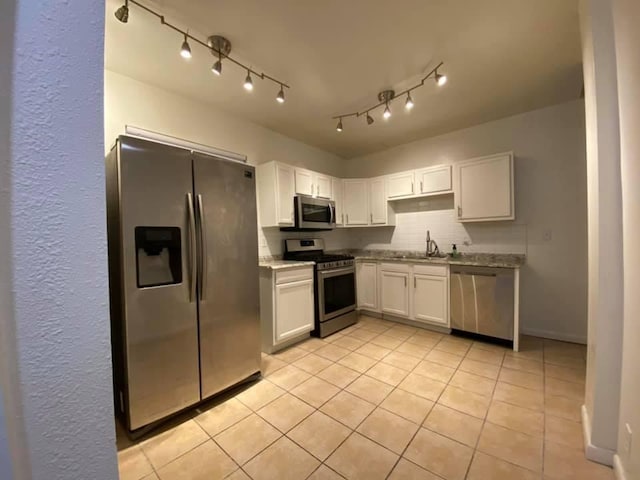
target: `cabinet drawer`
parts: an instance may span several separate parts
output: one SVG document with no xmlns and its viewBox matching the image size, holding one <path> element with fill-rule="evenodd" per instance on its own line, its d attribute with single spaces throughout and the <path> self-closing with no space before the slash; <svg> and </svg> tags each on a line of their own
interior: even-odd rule
<svg viewBox="0 0 640 480">
<path fill-rule="evenodd" d="M 301 268 L 288 269 L 281 271 L 276 271 L 275 282 L 277 285 L 285 283 L 295 282 L 314 278 L 313 277 L 313 267 L 303 267 Z"/>
<path fill-rule="evenodd" d="M 408 273 L 410 270 L 410 265 L 405 263 L 382 263 L 380 267 L 382 271 L 387 271 L 404 273 Z"/>
<path fill-rule="evenodd" d="M 415 264 L 414 267 L 414 273 L 417 274 L 436 276 L 447 276 L 447 271 L 448 267 L 445 265 L 437 265 Z"/>
</svg>

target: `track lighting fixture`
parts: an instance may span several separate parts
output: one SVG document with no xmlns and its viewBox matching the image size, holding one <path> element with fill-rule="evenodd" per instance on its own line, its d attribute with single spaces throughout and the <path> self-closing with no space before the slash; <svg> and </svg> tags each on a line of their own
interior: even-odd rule
<svg viewBox="0 0 640 480">
<path fill-rule="evenodd" d="M 188 59 L 192 57 L 191 47 L 189 43 L 191 41 L 209 50 L 216 60 L 211 69 L 215 75 L 221 75 L 222 71 L 222 58 L 248 72 L 244 84 L 244 88 L 249 91 L 253 91 L 253 83 L 252 74 L 261 80 L 266 80 L 272 82 L 280 87 L 276 100 L 280 103 L 283 103 L 285 99 L 284 89 L 291 87 L 286 83 L 281 81 L 263 72 L 259 72 L 230 56 L 231 48 L 231 43 L 225 37 L 218 35 L 213 35 L 207 38 L 206 42 L 190 34 L 186 31 L 166 20 L 162 14 L 149 7 L 139 0 L 124 0 L 124 4 L 119 7 L 114 13 L 117 20 L 123 23 L 127 23 L 129 15 L 129 4 L 134 5 L 151 15 L 155 16 L 160 22 L 160 24 L 184 36 L 184 40 L 181 47 L 180 53 L 183 58 Z"/>
<path fill-rule="evenodd" d="M 429 78 L 433 78 L 438 86 L 446 85 L 447 79 L 446 75 L 438 73 L 438 69 L 443 66 L 443 62 L 439 62 L 427 75 L 423 77 L 419 83 L 410 87 L 396 95 L 395 91 L 390 89 L 381 91 L 378 95 L 378 103 L 362 111 L 346 113 L 332 117 L 334 119 L 339 119 L 337 131 L 342 132 L 342 118 L 365 116 L 368 125 L 374 124 L 374 120 L 369 113 L 375 109 L 384 106 L 383 117 L 386 121 L 390 118 L 392 114 L 390 106 L 391 102 L 397 97 L 402 96 L 406 94 L 405 109 L 409 111 L 414 108 L 415 104 L 411 95 L 412 91 L 424 85 Z"/>
<path fill-rule="evenodd" d="M 125 0 L 125 1 L 124 5 L 123 5 L 117 9 L 115 13 L 115 17 L 121 22 L 123 23 L 127 23 L 128 21 L 129 13 L 128 0 Z"/>
<path fill-rule="evenodd" d="M 217 60 L 212 67 L 212 71 L 215 75 L 220 76 L 222 72 L 222 64 L 220 60 Z"/>
<path fill-rule="evenodd" d="M 247 75 L 244 82 L 244 86 L 245 90 L 250 91 L 254 90 L 253 89 L 253 82 L 251 76 L 251 74 L 249 70 L 247 70 Z"/>
<path fill-rule="evenodd" d="M 391 116 L 391 112 L 388 102 L 383 113 L 383 117 L 385 120 L 390 118 Z"/>
<path fill-rule="evenodd" d="M 185 59 L 190 59 L 192 56 L 190 45 L 189 46 L 187 34 L 186 32 L 184 35 L 184 40 L 182 44 L 180 52 L 181 56 Z"/>
<path fill-rule="evenodd" d="M 408 112 L 409 111 L 414 107 L 414 103 L 410 94 L 410 92 L 407 92 L 407 98 L 405 104 L 405 108 Z"/>
</svg>

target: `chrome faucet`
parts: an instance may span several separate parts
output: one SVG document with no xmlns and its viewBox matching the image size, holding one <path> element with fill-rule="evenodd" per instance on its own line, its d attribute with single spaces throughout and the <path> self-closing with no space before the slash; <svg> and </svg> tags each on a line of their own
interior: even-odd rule
<svg viewBox="0 0 640 480">
<path fill-rule="evenodd" d="M 435 240 L 432 240 L 430 236 L 430 232 L 431 231 L 427 230 L 426 245 L 426 253 L 427 257 L 430 257 L 439 255 L 439 248 Z"/>
</svg>

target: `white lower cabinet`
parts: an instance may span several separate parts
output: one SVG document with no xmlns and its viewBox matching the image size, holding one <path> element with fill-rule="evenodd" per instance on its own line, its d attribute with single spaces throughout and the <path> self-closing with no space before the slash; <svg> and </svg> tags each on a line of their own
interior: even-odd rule
<svg viewBox="0 0 640 480">
<path fill-rule="evenodd" d="M 290 344 L 301 336 L 306 336 L 314 329 L 314 293 L 313 266 L 283 270 L 261 269 L 260 286 L 260 303 L 262 338 L 262 350 L 267 353 L 271 353 Z"/>
<path fill-rule="evenodd" d="M 416 322 L 449 328 L 449 269 L 447 265 L 395 263 L 359 262 L 357 266 L 357 288 L 358 308 L 408 319 Z"/>
<path fill-rule="evenodd" d="M 412 316 L 414 320 L 438 324 L 444 326 L 448 326 L 449 322 L 448 317 L 448 286 L 447 277 L 432 276 L 414 273 L 413 278 L 412 302 L 413 312 Z"/>
<path fill-rule="evenodd" d="M 376 312 L 379 311 L 378 292 L 378 272 L 377 263 L 373 262 L 358 262 L 356 265 L 356 277 L 357 299 L 357 308 Z"/>
<path fill-rule="evenodd" d="M 410 266 L 403 264 L 382 264 L 380 268 L 381 290 L 381 308 L 382 312 L 403 317 L 409 317 L 409 288 Z"/>
<path fill-rule="evenodd" d="M 282 284 L 275 287 L 275 310 L 276 312 L 275 323 L 274 342 L 278 343 L 298 335 L 309 332 L 313 329 L 313 279 Z"/>
</svg>

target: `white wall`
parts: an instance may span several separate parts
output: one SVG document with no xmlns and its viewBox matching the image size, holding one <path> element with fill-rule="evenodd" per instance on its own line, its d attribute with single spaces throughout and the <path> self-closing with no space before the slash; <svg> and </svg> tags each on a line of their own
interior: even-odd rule
<svg viewBox="0 0 640 480">
<path fill-rule="evenodd" d="M 124 133 L 125 124 L 131 125 L 189 140 L 246 155 L 250 163 L 255 165 L 275 160 L 339 177 L 343 175 L 344 160 L 337 156 L 295 140 L 253 123 L 216 109 L 207 104 L 195 101 L 125 76 L 105 70 L 105 143 L 108 151 L 118 135 Z M 296 235 L 282 233 L 275 229 L 266 229 L 259 232 L 259 250 L 261 256 L 282 254 L 282 240 Z M 333 248 L 345 248 L 344 235 L 328 233 L 324 235 Z"/>
<path fill-rule="evenodd" d="M 640 250 L 637 243 L 640 236 L 640 136 L 638 130 L 640 123 L 640 97 L 638 93 L 638 80 L 640 76 L 640 56 L 637 49 L 640 44 L 640 31 L 637 26 L 640 19 L 640 3 L 636 0 L 615 0 L 614 5 L 614 20 L 617 64 L 618 92 L 620 116 L 623 237 L 625 266 L 630 266 L 624 270 L 624 330 L 618 452 L 619 467 L 624 471 L 627 480 L 640 480 L 640 375 L 638 369 L 640 362 Z M 628 423 L 636 437 L 628 448 L 626 429 Z"/>
<path fill-rule="evenodd" d="M 583 0 L 581 4 L 581 24 L 585 89 L 587 154 L 589 243 L 589 281 L 588 320 L 589 332 L 585 407 L 583 413 L 586 437 L 588 444 L 587 457 L 611 465 L 617 445 L 622 335 L 623 293 L 623 272 L 620 158 L 620 146 L 616 76 L 616 64 L 611 5 L 609 1 Z"/>
<path fill-rule="evenodd" d="M 450 251 L 451 243 L 457 243 L 461 251 L 490 251 L 498 253 L 526 253 L 527 259 L 521 275 L 521 319 L 524 331 L 532 334 L 586 343 L 587 333 L 587 247 L 584 106 L 579 100 L 495 121 L 436 137 L 421 140 L 346 162 L 349 177 L 374 176 L 431 165 L 451 163 L 469 158 L 513 150 L 515 155 L 516 197 L 516 222 L 459 225 L 454 222 L 452 197 L 429 201 L 424 205 L 397 203 L 402 212 L 398 215 L 396 231 L 379 229 L 361 233 L 359 242 L 361 246 L 423 249 L 426 230 L 430 229 L 433 237 L 445 251 Z M 551 240 L 544 240 L 545 231 L 551 234 Z M 465 239 L 473 243 L 469 248 L 463 245 Z"/>
<path fill-rule="evenodd" d="M 6 458 L 8 442 L 15 479 L 54 480 L 116 479 L 117 471 L 113 410 L 109 329 L 104 192 L 102 87 L 103 69 L 104 3 L 98 0 L 42 1 L 15 0 L 2 2 L 0 31 L 8 24 L 14 40 L 5 42 L 5 33 L 0 34 L 0 57 L 3 98 L 0 107 L 0 302 L 0 381 L 6 425 L 0 425 L 0 457 Z M 10 78 L 12 102 L 6 102 L 6 78 Z"/>
</svg>

